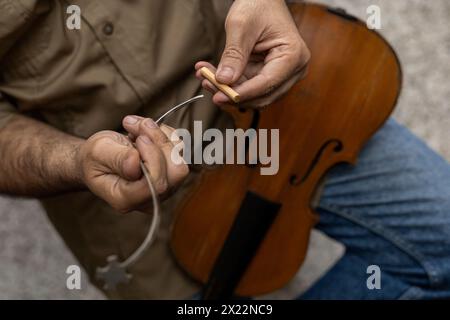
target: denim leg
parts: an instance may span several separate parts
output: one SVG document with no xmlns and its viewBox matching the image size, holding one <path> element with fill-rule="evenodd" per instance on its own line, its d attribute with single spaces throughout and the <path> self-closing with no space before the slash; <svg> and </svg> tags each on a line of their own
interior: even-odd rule
<svg viewBox="0 0 450 320">
<path fill-rule="evenodd" d="M 356 166 L 341 165 L 330 172 L 319 206 L 320 220 L 317 228 L 346 246 L 346 252 L 342 259 L 321 279 L 300 298 L 307 299 L 367 299 L 450 298 L 450 165 L 406 129 L 391 119 L 371 140 L 363 150 Z M 367 288 L 366 281 L 369 276 L 366 272 L 368 265 L 378 265 L 381 270 L 381 290 L 371 290 Z"/>
</svg>

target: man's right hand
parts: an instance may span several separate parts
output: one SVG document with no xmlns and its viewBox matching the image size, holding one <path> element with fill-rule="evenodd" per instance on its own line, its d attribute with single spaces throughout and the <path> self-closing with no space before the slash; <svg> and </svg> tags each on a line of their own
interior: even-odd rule
<svg viewBox="0 0 450 320">
<path fill-rule="evenodd" d="M 135 142 L 136 149 L 129 138 L 114 131 L 102 131 L 89 138 L 81 147 L 78 153 L 78 161 L 81 178 L 85 185 L 95 194 L 104 200 L 116 210 L 124 213 L 148 206 L 151 201 L 151 193 L 140 168 L 140 159 L 146 165 L 158 194 L 162 197 L 166 195 L 184 180 L 189 171 L 186 164 L 174 164 L 171 159 L 171 152 L 174 146 L 167 136 L 171 133 L 162 131 L 152 120 L 135 117 L 127 117 L 124 121 L 124 126 L 137 128 L 139 135 Z M 134 118 L 135 123 L 127 123 L 127 119 L 132 122 Z M 168 131 L 166 126 L 164 131 Z"/>
</svg>

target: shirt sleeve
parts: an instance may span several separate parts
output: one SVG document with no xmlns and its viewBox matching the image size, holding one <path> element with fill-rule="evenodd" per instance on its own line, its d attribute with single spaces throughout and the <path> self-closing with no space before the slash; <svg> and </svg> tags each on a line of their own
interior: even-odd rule
<svg viewBox="0 0 450 320">
<path fill-rule="evenodd" d="M 15 1 L 5 0 L 0 0 L 0 74 L 1 72 L 3 59 L 5 55 L 14 45 L 26 31 L 30 25 L 37 10 L 39 10 L 38 0 L 19 0 Z M 15 107 L 4 98 L 0 89 L 0 129 L 6 125 L 11 117 L 18 112 Z M 0 75 L 0 82 L 1 80 L 1 73 Z"/>
<path fill-rule="evenodd" d="M 7 0 L 0 0 L 0 60 L 4 55 L 10 49 L 31 24 L 33 19 L 38 12 L 42 10 L 42 6 L 38 4 L 38 0 L 19 0 L 15 1 Z"/>
</svg>

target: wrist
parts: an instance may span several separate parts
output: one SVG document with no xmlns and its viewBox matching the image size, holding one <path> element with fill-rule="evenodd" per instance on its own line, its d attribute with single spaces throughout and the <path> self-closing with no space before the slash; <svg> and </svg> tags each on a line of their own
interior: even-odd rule
<svg viewBox="0 0 450 320">
<path fill-rule="evenodd" d="M 65 167 L 64 179 L 72 186 L 77 189 L 84 189 L 85 187 L 84 177 L 83 170 L 83 165 L 82 148 L 85 142 L 85 140 L 77 139 L 70 142 L 67 150 L 64 155 L 65 159 L 64 167 Z"/>
<path fill-rule="evenodd" d="M 83 161 L 84 163 L 82 156 L 81 158 L 81 153 L 82 147 L 85 143 L 85 141 L 82 141 L 76 146 L 74 151 L 75 155 L 75 160 L 76 158 L 75 165 L 74 173 L 75 182 L 83 186 L 85 186 L 84 178 Z"/>
</svg>

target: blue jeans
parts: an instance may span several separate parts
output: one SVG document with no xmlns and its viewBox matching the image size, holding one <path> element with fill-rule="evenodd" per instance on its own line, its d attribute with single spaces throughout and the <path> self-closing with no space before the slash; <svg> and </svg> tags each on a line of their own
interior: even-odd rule
<svg viewBox="0 0 450 320">
<path fill-rule="evenodd" d="M 336 168 L 329 174 L 319 207 L 320 221 L 316 228 L 345 245 L 347 253 L 318 282 L 298 299 L 419 299 L 450 298 L 450 165 L 406 129 L 391 119 L 369 142 L 360 155 L 358 163 L 355 167 L 343 165 Z M 368 276 L 366 268 L 371 265 L 378 265 L 381 270 L 381 290 L 369 290 L 366 283 Z"/>
</svg>

